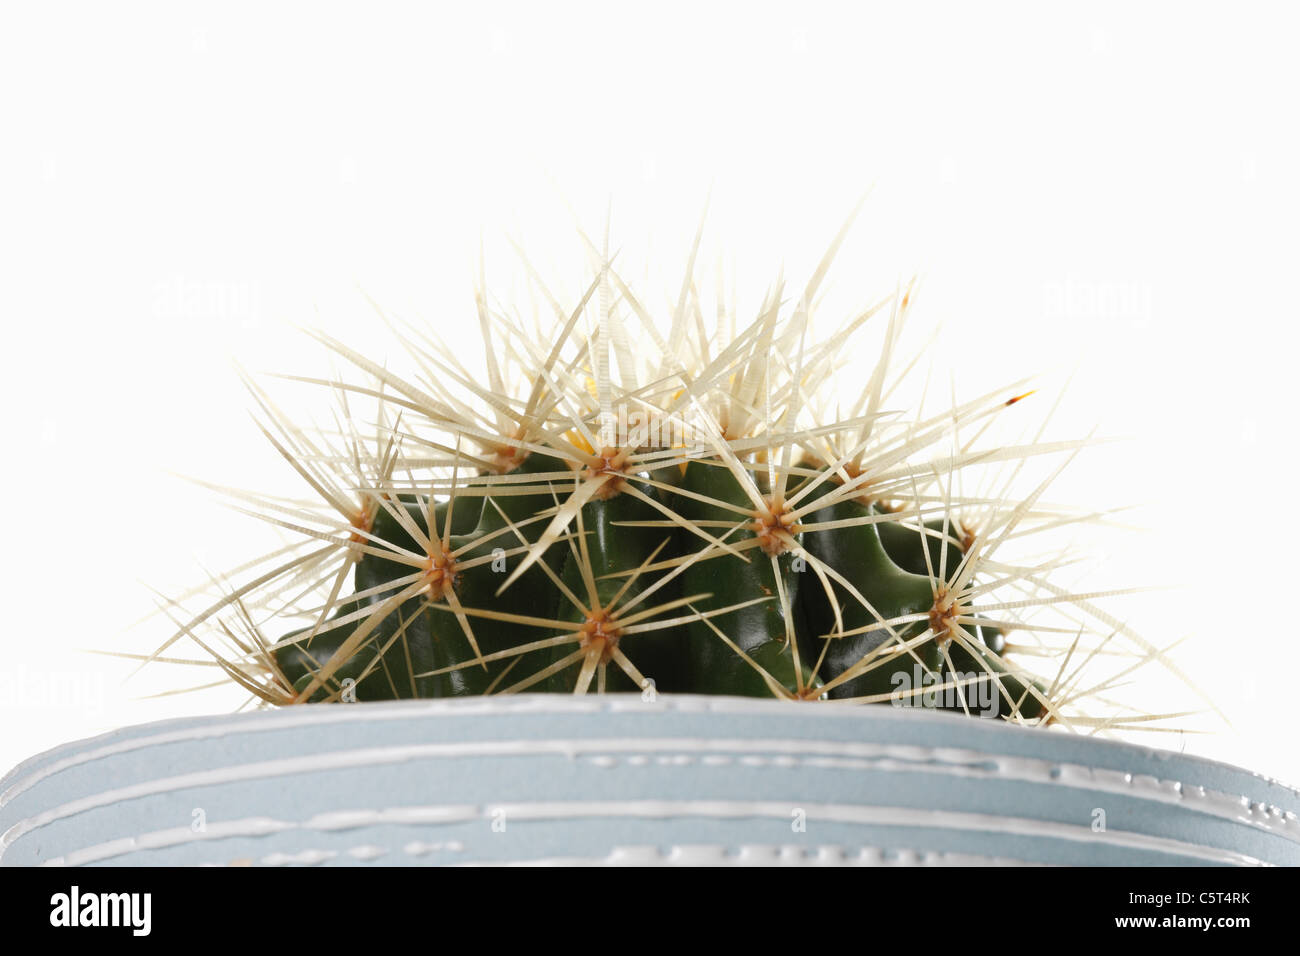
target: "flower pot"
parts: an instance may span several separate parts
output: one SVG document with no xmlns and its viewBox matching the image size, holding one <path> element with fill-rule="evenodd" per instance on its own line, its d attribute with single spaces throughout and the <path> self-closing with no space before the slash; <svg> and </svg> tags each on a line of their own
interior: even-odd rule
<svg viewBox="0 0 1300 956">
<path fill-rule="evenodd" d="M 173 720 L 137 726 L 56 748 L 22 763 L 0 782 L 0 861 L 6 864 L 186 865 L 191 864 L 745 863 L 888 864 L 1035 863 L 1118 865 L 1300 864 L 1300 792 L 1241 769 L 1175 753 L 962 716 L 899 708 L 805 705 L 733 698 L 525 695 L 516 697 L 307 706 L 254 714 Z"/>
</svg>

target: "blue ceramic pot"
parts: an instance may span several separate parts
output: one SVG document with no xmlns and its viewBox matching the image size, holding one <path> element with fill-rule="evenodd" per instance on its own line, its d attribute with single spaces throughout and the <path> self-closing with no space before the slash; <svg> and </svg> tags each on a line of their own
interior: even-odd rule
<svg viewBox="0 0 1300 956">
<path fill-rule="evenodd" d="M 960 716 L 906 709 L 809 705 L 727 698 L 527 695 L 507 698 L 309 706 L 256 714 L 175 720 L 133 727 L 51 750 L 20 765 L 0 781 L 0 862 L 7 864 L 255 864 L 688 863 L 903 864 L 1032 863 L 1121 865 L 1300 864 L 1300 792 L 1241 769 L 1174 753 Z"/>
</svg>

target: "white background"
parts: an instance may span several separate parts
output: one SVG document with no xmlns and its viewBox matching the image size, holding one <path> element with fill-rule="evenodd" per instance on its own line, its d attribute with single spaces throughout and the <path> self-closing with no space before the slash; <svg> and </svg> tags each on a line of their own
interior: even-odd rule
<svg viewBox="0 0 1300 956">
<path fill-rule="evenodd" d="M 1026 5 L 610 4 L 238 5 L 7 5 L 0 21 L 0 310 L 4 331 L 2 512 L 7 616 L 0 633 L 0 769 L 62 741 L 166 715 L 224 711 L 238 702 L 230 692 L 136 700 L 196 680 L 165 667 L 122 681 L 132 667 L 82 649 L 148 650 L 168 633 L 162 621 L 131 624 L 153 608 L 152 586 L 168 593 L 256 552 L 258 530 L 167 470 L 293 495 L 296 481 L 253 427 L 230 359 L 255 369 L 320 374 L 330 363 L 293 325 L 321 325 L 363 348 L 377 325 L 360 292 L 455 339 L 473 326 L 472 283 L 482 234 L 490 289 L 505 302 L 524 293 L 506 236 L 517 236 L 561 289 L 582 282 L 580 250 L 565 201 L 593 232 L 613 205 L 613 241 L 659 304 L 675 288 L 710 186 L 706 251 L 734 263 L 743 300 L 754 304 L 781 267 L 801 281 L 860 194 L 875 186 L 830 281 L 845 308 L 868 301 L 916 271 L 925 277 L 919 315 L 946 328 L 937 367 L 954 369 L 962 389 L 1078 366 L 1056 422 L 1059 433 L 1128 436 L 1124 444 L 1084 453 L 1063 476 L 1054 498 L 1102 507 L 1137 502 L 1145 533 L 1113 532 L 1101 579 L 1174 587 L 1125 601 L 1123 615 L 1161 646 L 1185 637 L 1178 659 L 1234 722 L 1215 736 L 1159 740 L 1300 783 L 1292 678 L 1297 644 L 1294 493 L 1298 126 L 1294 14 L 1282 5 Z"/>
</svg>

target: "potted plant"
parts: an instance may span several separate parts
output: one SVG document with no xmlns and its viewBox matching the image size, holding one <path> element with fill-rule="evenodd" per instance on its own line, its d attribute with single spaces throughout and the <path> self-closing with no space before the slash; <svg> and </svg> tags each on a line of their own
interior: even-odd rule
<svg viewBox="0 0 1300 956">
<path fill-rule="evenodd" d="M 880 299 L 825 336 L 813 324 L 814 304 L 839 238 L 808 283 L 792 292 L 777 284 L 747 326 L 722 303 L 708 321 L 690 268 L 667 318 L 656 315 L 592 243 L 593 272 L 576 302 L 564 304 L 537 281 L 551 319 L 533 323 L 477 297 L 485 360 L 477 374 L 430 329 L 393 322 L 416 368 L 407 374 L 322 333 L 316 338 L 357 370 L 355 380 L 320 381 L 338 400 L 337 428 L 312 432 L 288 419 L 259 384 L 249 381 L 266 437 L 311 489 L 315 503 L 231 492 L 240 508 L 290 533 L 293 544 L 246 566 L 207 601 L 183 614 L 159 661 L 181 640 L 195 643 L 264 706 L 265 713 L 138 726 L 36 756 L 0 782 L 0 860 L 6 863 L 317 863 L 598 862 L 1239 864 L 1300 862 L 1297 792 L 1239 769 L 1099 737 L 1161 720 L 1115 699 L 1122 678 L 1167 659 L 1103 608 L 1105 597 L 1056 582 L 1071 553 L 1036 553 L 1065 528 L 1092 516 L 1046 503 L 1049 481 L 1088 441 L 995 443 L 988 436 L 1027 397 L 1024 382 L 932 411 L 895 405 L 916 361 L 901 345 L 915 284 Z M 1016 483 L 1042 462 L 1047 470 L 1021 493 Z"/>
</svg>

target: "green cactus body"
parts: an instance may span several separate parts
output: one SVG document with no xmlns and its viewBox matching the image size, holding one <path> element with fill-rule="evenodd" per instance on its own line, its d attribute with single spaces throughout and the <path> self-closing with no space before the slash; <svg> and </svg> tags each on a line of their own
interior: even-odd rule
<svg viewBox="0 0 1300 956">
<path fill-rule="evenodd" d="M 771 559 L 761 548 L 752 547 L 742 553 L 749 561 L 724 552 L 693 564 L 682 573 L 682 592 L 711 594 L 697 605 L 702 611 L 742 605 L 719 623 L 700 621 L 684 625 L 690 667 L 689 690 L 698 694 L 740 693 L 766 697 L 772 693 L 764 676 L 718 637 L 713 628 L 725 627 L 725 632 L 740 651 L 774 666 L 769 672 L 789 691 L 796 692 L 793 652 L 787 637 L 788 628 Z M 730 470 L 716 462 L 692 461 L 686 467 L 680 489 L 741 508 L 752 509 L 753 504 Z M 752 520 L 732 509 L 679 495 L 678 512 L 694 521 L 732 522 L 743 526 L 726 539 L 728 544 L 739 545 L 753 540 Z M 795 556 L 787 551 L 776 558 L 789 605 L 794 605 L 801 576 L 794 570 Z M 694 541 L 681 540 L 680 547 L 695 550 Z M 725 535 L 724 528 L 709 526 L 711 534 Z M 682 530 L 678 538 L 694 538 L 691 532 Z"/>
<path fill-rule="evenodd" d="M 876 525 L 881 543 L 891 560 L 902 569 L 910 573 L 920 575 L 937 574 L 942 567 L 949 573 L 955 570 L 962 557 L 962 549 L 957 530 L 950 521 L 946 530 L 947 538 L 946 558 L 944 557 L 945 543 L 945 523 L 943 519 L 931 519 L 923 524 L 927 531 L 923 548 L 921 535 L 915 526 L 909 526 L 899 522 L 883 522 Z M 871 510 L 879 515 L 889 513 L 877 505 Z M 926 549 L 929 553 L 929 565 L 926 559 Z"/>
<path fill-rule="evenodd" d="M 952 667 L 944 666 L 944 677 L 955 682 L 956 675 L 964 675 L 964 680 L 969 682 L 971 675 L 980 675 L 974 683 L 963 683 L 964 700 L 947 705 L 948 710 L 975 710 L 970 701 L 988 702 L 995 710 L 997 716 L 1008 717 L 1014 713 L 1029 719 L 1039 718 L 1044 711 L 1040 697 L 1047 691 L 1040 683 L 1033 683 L 1038 695 L 1030 690 L 1025 680 L 1008 672 L 1005 664 L 997 652 L 987 645 L 987 638 L 981 633 L 981 642 L 971 644 L 975 652 L 953 639 L 947 648 Z M 985 629 L 980 627 L 973 629 L 982 633 Z"/>
<path fill-rule="evenodd" d="M 655 604 L 693 597 L 691 608 L 720 615 L 613 639 L 658 691 L 757 696 L 820 696 L 823 683 L 832 682 L 829 698 L 886 697 L 920 672 L 937 681 L 983 673 L 969 694 L 997 696 L 999 715 L 1038 716 L 1042 705 L 1000 659 L 1002 633 L 989 625 L 969 629 L 980 641 L 979 659 L 957 641 L 947 641 L 950 667 L 934 639 L 904 650 L 878 621 L 928 613 L 934 602 L 931 577 L 902 568 L 925 566 L 919 535 L 913 527 L 877 519 L 884 513 L 849 496 L 809 512 L 808 523 L 854 521 L 845 527 L 792 533 L 798 549 L 785 549 L 776 558 L 780 587 L 768 552 L 756 546 L 752 502 L 731 470 L 714 460 L 692 460 L 681 469 L 673 491 L 653 491 L 669 510 L 733 545 L 744 545 L 746 560 L 709 545 L 691 530 L 667 527 L 659 510 L 634 495 L 617 492 L 586 501 L 568 540 L 553 546 L 499 596 L 498 590 L 526 547 L 537 542 L 548 517 L 570 489 L 554 480 L 524 485 L 530 493 L 462 498 L 454 508 L 453 527 L 462 530 L 477 515 L 472 531 L 446 536 L 446 548 L 455 554 L 454 593 L 469 619 L 479 654 L 491 660 L 478 662 L 461 621 L 448 602 L 424 594 L 409 598 L 375 626 L 366 643 L 335 671 L 311 699 L 337 697 L 342 682 L 351 678 L 357 700 L 477 695 L 499 687 L 509 668 L 511 683 L 550 670 L 532 689 L 568 693 L 583 665 L 582 658 L 554 668 L 596 639 L 615 637 L 589 625 L 592 611 L 616 612 L 653 586 Z M 344 643 L 355 624 L 325 628 L 308 642 L 290 643 L 306 630 L 290 634 L 275 653 L 286 678 L 299 693 Z M 412 565 L 369 552 L 356 563 L 355 588 L 362 597 L 341 605 L 331 621 L 379 606 L 412 575 Z M 396 516 L 397 506 L 427 535 L 428 505 L 407 494 L 379 509 L 370 535 L 393 553 L 422 553 L 423 547 Z M 531 616 L 572 622 L 579 638 L 513 657 L 507 652 L 546 636 L 476 610 L 513 607 Z M 600 686 L 610 691 L 644 689 L 606 659 Z M 566 471 L 561 459 L 533 454 L 517 473 L 556 474 Z M 821 577 L 809 569 L 808 560 L 835 571 L 853 590 L 828 576 L 840 623 Z M 927 631 L 921 619 L 894 628 L 904 642 Z M 447 503 L 437 503 L 432 514 L 435 530 L 447 521 Z M 863 673 L 836 681 L 865 661 L 879 662 Z M 813 491 L 810 501 L 829 495 L 834 486 L 830 481 Z M 947 560 L 954 568 L 962 554 L 954 538 Z M 675 574 L 671 569 L 703 548 L 705 553 Z M 941 539 L 926 540 L 937 563 Z M 791 618 L 782 612 L 781 589 L 785 592 Z M 799 651 L 801 676 L 795 677 L 795 649 Z M 656 571 L 640 570 L 653 558 Z"/>
<path fill-rule="evenodd" d="M 288 684 L 298 693 L 304 692 L 316 673 L 332 658 L 352 631 L 352 627 L 344 624 L 308 637 L 311 627 L 302 628 L 288 634 L 274 651 L 276 663 Z M 332 691 L 337 694 L 345 680 L 351 680 L 353 685 L 367 684 L 365 699 L 385 699 L 379 678 L 373 676 L 363 677 L 366 660 L 359 654 L 341 663 L 335 675 L 325 686 L 318 687 L 307 699 L 311 701 L 329 700 Z M 342 602 L 327 621 L 325 626 L 349 617 L 365 605 L 364 601 L 353 599 Z"/>
<path fill-rule="evenodd" d="M 1028 690 L 1026 681 L 1009 673 L 1001 657 L 1006 642 L 1004 629 L 988 623 L 968 626 L 967 631 L 978 640 L 971 642 L 974 650 L 955 639 L 946 644 L 951 665 L 945 660 L 941 668 L 944 681 L 954 684 L 954 692 L 945 694 L 945 700 L 957 699 L 942 706 L 956 710 L 968 710 L 972 700 L 993 702 L 998 716 L 1008 716 L 1013 712 L 1027 718 L 1036 718 L 1044 712 L 1040 698 Z M 892 560 L 903 569 L 915 574 L 927 574 L 930 567 L 937 573 L 941 568 L 949 576 L 958 569 L 964 555 L 963 543 L 957 536 L 954 522 L 932 519 L 924 524 L 928 532 L 923 542 L 917 529 L 898 522 L 883 522 L 876 525 L 883 546 Z M 961 696 L 955 692 L 959 679 L 965 677 Z M 1046 692 L 1041 683 L 1034 683 L 1040 695 Z M 978 680 L 970 682 L 971 675 L 979 675 Z M 877 513 L 887 513 L 877 507 Z"/>
<path fill-rule="evenodd" d="M 629 494 L 616 493 L 604 500 L 598 498 L 584 505 L 582 526 L 589 569 L 595 591 L 594 602 L 603 612 L 612 613 L 609 638 L 633 660 L 640 672 L 662 690 L 681 689 L 683 660 L 680 628 L 671 628 L 622 636 L 616 629 L 617 610 L 635 600 L 657 579 L 634 573 L 656 553 L 670 553 L 670 549 L 659 547 L 672 536 L 670 530 L 658 527 L 620 526 L 619 522 L 649 522 L 662 518 L 656 508 Z M 566 557 L 562 579 L 569 591 L 582 602 L 591 603 L 583 570 L 582 545 L 575 544 Z M 606 689 L 627 691 L 642 689 L 620 670 L 606 666 Z M 589 616 L 563 597 L 555 607 L 559 617 L 582 626 Z M 578 664 L 551 677 L 547 689 L 572 692 Z M 676 580 L 655 590 L 655 601 L 670 601 L 677 596 Z M 553 656 L 553 660 L 573 652 L 573 645 L 563 645 Z M 607 640 L 598 632 L 593 638 Z"/>
<path fill-rule="evenodd" d="M 846 527 L 806 532 L 804 540 L 809 554 L 835 570 L 872 605 L 869 610 L 839 582 L 830 583 L 840 611 L 839 631 L 845 636 L 833 636 L 837 629 L 834 606 L 822 587 L 806 586 L 802 592 L 809 630 L 804 654 L 816 660 L 825 652 L 822 673 L 828 682 L 859 664 L 869 653 L 882 663 L 832 688 L 827 694 L 834 699 L 890 694 L 896 688 L 894 674 L 937 673 L 942 660 L 933 641 L 921 644 L 909 652 L 892 650 L 898 643 L 886 628 L 871 626 L 904 615 L 927 613 L 934 601 L 930 578 L 902 570 L 892 561 L 882 546 L 876 523 L 865 523 Z M 866 518 L 873 513 L 867 505 L 849 498 L 814 512 L 809 521 L 827 522 Z M 899 639 L 907 640 L 926 631 L 922 622 L 895 627 Z"/>
</svg>

